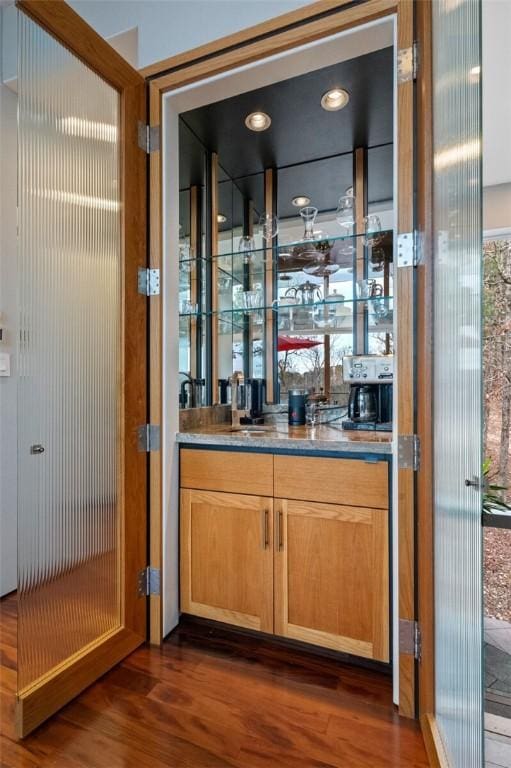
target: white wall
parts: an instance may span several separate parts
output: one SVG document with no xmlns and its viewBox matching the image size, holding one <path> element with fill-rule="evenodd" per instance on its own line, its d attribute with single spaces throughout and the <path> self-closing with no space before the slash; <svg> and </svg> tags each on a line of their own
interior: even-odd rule
<svg viewBox="0 0 511 768">
<path fill-rule="evenodd" d="M 11 353 L 11 378 L 0 377 L 0 589 L 0 595 L 5 594 L 16 587 L 17 462 L 17 421 L 16 417 L 17 395 L 16 364 L 15 354 L 17 309 L 16 304 L 16 160 L 17 144 L 16 121 L 17 98 L 8 88 L 0 84 L 0 299 L 0 324 L 4 329 L 4 339 L 0 344 L 0 353 Z"/>
<path fill-rule="evenodd" d="M 311 0 L 145 0 L 141 1 L 111 0 L 68 0 L 71 6 L 102 36 L 108 37 L 138 26 L 139 42 L 138 64 L 141 68 L 197 46 L 308 4 Z"/>
<path fill-rule="evenodd" d="M 511 152 L 509 148 L 509 142 L 511 131 L 511 4 L 510 0 L 483 0 L 482 7 L 482 78 L 483 100 L 483 180 L 484 186 L 500 185 L 511 181 Z"/>
<path fill-rule="evenodd" d="M 483 188 L 483 231 L 503 229 L 511 229 L 511 183 L 507 183 Z"/>
</svg>

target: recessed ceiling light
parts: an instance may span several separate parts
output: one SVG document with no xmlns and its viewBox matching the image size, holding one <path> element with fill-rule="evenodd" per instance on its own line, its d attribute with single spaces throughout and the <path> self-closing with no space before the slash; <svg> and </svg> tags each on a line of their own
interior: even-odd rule
<svg viewBox="0 0 511 768">
<path fill-rule="evenodd" d="M 341 109 L 347 105 L 350 97 L 347 91 L 341 88 L 335 88 L 324 93 L 321 99 L 321 106 L 328 111 L 336 111 Z"/>
<path fill-rule="evenodd" d="M 246 127 L 253 131 L 259 132 L 268 129 L 271 124 L 271 119 L 269 115 L 263 112 L 257 111 L 249 114 L 245 119 L 245 123 Z"/>
<path fill-rule="evenodd" d="M 227 221 L 227 217 L 223 214 L 222 213 L 218 213 L 217 216 L 217 223 L 224 223 Z"/>
<path fill-rule="evenodd" d="M 309 205 L 311 201 L 309 197 L 305 196 L 297 196 L 293 198 L 291 202 L 292 202 L 293 206 L 300 207 L 304 207 Z"/>
</svg>

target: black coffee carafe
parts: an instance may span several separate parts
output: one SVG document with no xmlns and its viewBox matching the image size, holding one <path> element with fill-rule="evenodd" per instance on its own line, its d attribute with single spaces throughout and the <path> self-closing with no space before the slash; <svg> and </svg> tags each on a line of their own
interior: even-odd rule
<svg viewBox="0 0 511 768">
<path fill-rule="evenodd" d="M 352 385 L 349 398 L 348 407 L 348 417 L 355 422 L 374 422 L 377 418 L 377 388 L 373 385 Z"/>
</svg>

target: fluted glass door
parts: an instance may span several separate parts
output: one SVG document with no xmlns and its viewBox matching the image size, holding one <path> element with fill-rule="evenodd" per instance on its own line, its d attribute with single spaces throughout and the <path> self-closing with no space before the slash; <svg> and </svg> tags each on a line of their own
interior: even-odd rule
<svg viewBox="0 0 511 768">
<path fill-rule="evenodd" d="M 480 2 L 476 0 L 436 0 L 432 4 L 433 28 L 434 198 L 435 249 L 434 258 L 434 420 L 435 586 L 435 690 L 437 726 L 452 768 L 481 768 L 483 759 L 482 676 L 482 561 L 481 538 L 482 488 L 482 426 L 481 407 L 482 373 L 481 357 L 482 349 L 482 228 L 480 42 Z"/>
<path fill-rule="evenodd" d="M 19 210 L 18 261 L 19 288 L 18 415 L 18 691 L 27 731 L 35 725 L 41 709 L 63 703 L 73 686 L 73 668 L 78 691 L 87 677 L 81 666 L 89 653 L 89 668 L 105 666 L 106 648 L 112 646 L 111 662 L 142 640 L 145 633 L 144 601 L 137 597 L 136 569 L 145 565 L 145 457 L 137 451 L 130 398 L 138 409 L 139 425 L 145 420 L 145 366 L 134 371 L 145 344 L 145 299 L 136 295 L 138 258 L 125 236 L 124 197 L 129 169 L 124 161 L 123 94 L 24 13 L 18 13 L 18 188 Z M 52 695 L 40 696 L 41 686 L 51 678 L 62 681 Z M 70 674 L 65 692 L 62 682 L 63 669 Z M 130 503 L 137 511 L 126 515 Z M 131 359 L 125 352 L 132 346 Z M 127 583 L 131 592 L 128 606 Z"/>
</svg>

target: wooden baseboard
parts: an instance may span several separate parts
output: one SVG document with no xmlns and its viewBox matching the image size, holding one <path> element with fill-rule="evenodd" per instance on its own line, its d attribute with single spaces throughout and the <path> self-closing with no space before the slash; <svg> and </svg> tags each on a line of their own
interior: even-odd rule
<svg viewBox="0 0 511 768">
<path fill-rule="evenodd" d="M 424 741 L 430 765 L 433 768 L 453 768 L 449 759 L 442 740 L 434 715 L 427 714 L 421 716 L 420 721 Z"/>
</svg>

